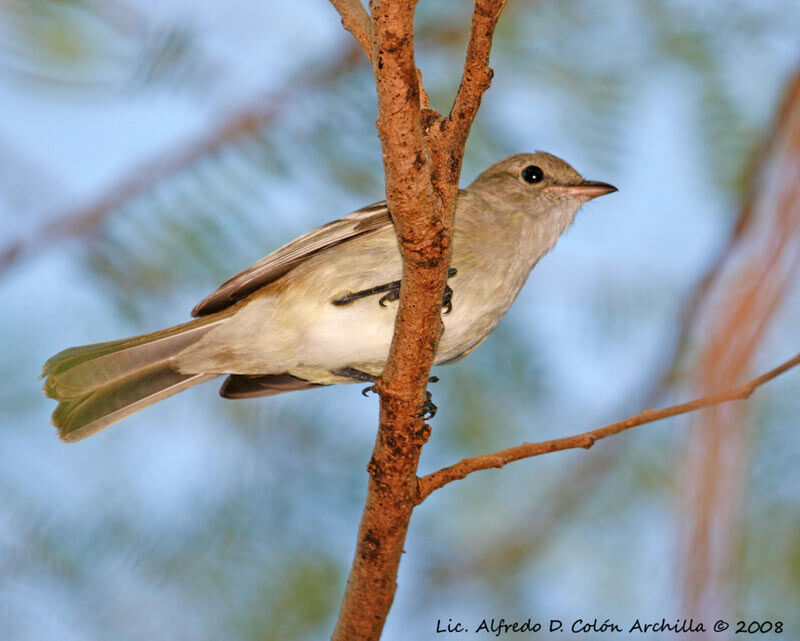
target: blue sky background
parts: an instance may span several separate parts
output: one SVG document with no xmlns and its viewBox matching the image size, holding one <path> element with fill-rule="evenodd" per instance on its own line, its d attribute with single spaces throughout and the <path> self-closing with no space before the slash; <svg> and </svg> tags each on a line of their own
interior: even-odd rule
<svg viewBox="0 0 800 641">
<path fill-rule="evenodd" d="M 378 404 L 351 386 L 233 404 L 217 397 L 215 381 L 169 399 L 78 445 L 64 446 L 48 423 L 54 404 L 40 392 L 40 364 L 64 347 L 140 333 L 185 321 L 192 306 L 225 278 L 305 231 L 382 197 L 374 101 L 367 64 L 361 60 L 340 78 L 288 94 L 261 140 L 233 145 L 121 206 L 94 232 L 66 242 L 53 241 L 1 274 L 0 365 L 0 496 L 0 636 L 11 640 L 328 638 L 353 550 Z M 493 57 L 495 76 L 468 148 L 462 183 L 467 184 L 486 165 L 511 153 L 544 149 L 567 159 L 586 177 L 616 184 L 620 192 L 589 204 L 551 255 L 540 263 L 498 331 L 470 359 L 436 373 L 444 380 L 433 390 L 439 409 L 421 472 L 503 447 L 575 433 L 639 410 L 673 340 L 684 296 L 724 242 L 736 216 L 749 155 L 769 125 L 784 84 L 797 67 L 800 8 L 796 2 L 653 3 L 668 17 L 654 16 L 633 0 L 612 4 L 575 0 L 513 7 L 502 21 Z M 9 4 L 0 28 L 0 245 L 35 238 L 46 223 L 88 203 L 143 162 L 193 141 L 242 104 L 253 104 L 325 65 L 351 42 L 328 3 L 179 2 L 121 4 L 113 25 L 92 2 Z M 385 639 L 434 638 L 436 619 L 525 618 L 681 618 L 676 479 L 687 422 L 678 420 L 652 425 L 579 452 L 565 452 L 482 473 L 436 493 L 415 512 Z M 799 375 L 791 373 L 758 394 L 748 418 L 755 427 L 748 472 L 749 543 L 762 562 L 746 561 L 733 610 L 739 616 L 793 619 L 800 581 L 796 527 L 800 504 L 796 474 Z M 420 4 L 420 66 L 437 107 L 444 109 L 457 83 L 469 3 Z M 796 353 L 800 297 L 793 288 L 757 356 L 759 370 Z M 156 67 L 149 55 L 165 51 L 166 33 L 186 45 Z M 720 85 L 729 105 L 714 103 L 710 78 Z M 661 402 L 691 393 L 683 382 Z M 441 34 L 452 24 L 455 46 Z"/>
</svg>

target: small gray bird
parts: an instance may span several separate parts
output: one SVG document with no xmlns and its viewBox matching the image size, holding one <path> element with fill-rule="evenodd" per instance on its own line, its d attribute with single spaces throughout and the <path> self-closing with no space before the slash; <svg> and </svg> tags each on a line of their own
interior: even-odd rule
<svg viewBox="0 0 800 641">
<path fill-rule="evenodd" d="M 376 380 L 384 368 L 392 337 L 401 277 L 401 259 L 391 217 L 385 202 L 371 205 L 307 233 L 233 277 L 194 308 L 191 322 L 141 336 L 68 349 L 50 358 L 43 367 L 44 393 L 60 402 L 51 419 L 63 441 L 81 440 L 152 404 L 199 383 L 227 374 L 219 393 L 225 398 L 249 398 L 326 385 Z M 455 205 L 452 257 L 443 303 L 443 331 L 434 364 L 451 363 L 469 354 L 488 336 L 512 304 L 536 262 L 552 248 L 561 234 L 570 226 L 580 206 L 591 199 L 617 190 L 610 184 L 585 180 L 566 162 L 548 153 L 515 154 L 485 170 L 467 189 L 459 191 Z"/>
</svg>

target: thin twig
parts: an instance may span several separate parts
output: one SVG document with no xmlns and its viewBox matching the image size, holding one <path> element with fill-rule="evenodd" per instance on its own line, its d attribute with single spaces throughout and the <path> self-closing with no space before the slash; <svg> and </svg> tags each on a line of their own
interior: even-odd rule
<svg viewBox="0 0 800 641">
<path fill-rule="evenodd" d="M 492 45 L 494 32 L 499 16 L 505 5 L 505 0 L 475 0 L 470 31 L 460 85 L 448 117 L 444 119 L 439 128 L 431 127 L 430 132 L 431 143 L 428 148 L 434 163 L 434 187 L 447 198 L 451 196 L 450 191 L 457 188 L 466 141 L 473 121 L 481 102 L 484 92 L 489 88 L 494 73 L 489 64 L 489 58 Z"/>
<path fill-rule="evenodd" d="M 749 398 L 757 388 L 790 369 L 800 364 L 800 352 L 796 356 L 762 375 L 738 387 L 659 410 L 646 409 L 626 419 L 576 435 L 537 443 L 524 443 L 518 446 L 498 451 L 491 454 L 465 459 L 451 466 L 438 470 L 419 479 L 419 490 L 418 503 L 424 501 L 431 493 L 453 481 L 461 479 L 474 472 L 492 468 L 501 468 L 508 463 L 522 459 L 557 451 L 579 448 L 589 449 L 599 440 L 641 425 L 708 407 L 731 401 Z"/>
<path fill-rule="evenodd" d="M 360 0 L 330 0 L 335 9 L 339 12 L 343 27 L 353 35 L 363 50 L 366 55 L 368 60 L 372 61 L 372 22 L 366 9 Z"/>
<path fill-rule="evenodd" d="M 481 102 L 482 95 L 489 87 L 494 73 L 489 65 L 489 59 L 495 26 L 500 13 L 505 5 L 505 0 L 476 0 L 474 9 L 461 82 L 448 119 L 448 127 L 455 144 L 464 145 L 470 128 L 466 123 L 471 123 Z"/>
</svg>

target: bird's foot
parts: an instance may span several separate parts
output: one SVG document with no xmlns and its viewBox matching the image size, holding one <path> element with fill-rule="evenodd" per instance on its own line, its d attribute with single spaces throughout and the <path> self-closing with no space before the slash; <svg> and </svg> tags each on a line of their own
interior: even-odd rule
<svg viewBox="0 0 800 641">
<path fill-rule="evenodd" d="M 381 297 L 378 302 L 381 307 L 386 307 L 385 302 L 389 301 L 390 302 L 399 300 L 400 290 L 401 281 L 395 281 L 388 284 L 389 289 L 388 292 Z"/>
<path fill-rule="evenodd" d="M 379 305 L 384 306 L 384 300 L 397 300 L 399 297 L 400 284 L 400 280 L 347 294 L 331 301 L 334 306 L 343 306 L 360 299 L 381 293 L 388 292 L 379 299 Z"/>
<path fill-rule="evenodd" d="M 362 395 L 367 397 L 370 392 L 377 392 L 374 384 L 377 380 L 377 377 L 370 374 L 354 368 L 348 367 L 332 371 L 332 374 L 350 379 L 354 381 L 363 381 L 373 383 L 362 390 Z"/>
<path fill-rule="evenodd" d="M 362 389 L 361 392 L 363 396 L 367 397 L 371 393 L 377 393 L 376 386 L 373 384 Z M 428 380 L 429 383 L 435 383 L 439 381 L 439 376 L 431 376 Z M 426 392 L 429 397 L 430 393 Z M 434 407 L 434 415 L 435 413 L 435 405 Z M 362 374 L 364 372 L 358 372 Z M 358 371 L 357 369 L 353 371 Z"/>
<path fill-rule="evenodd" d="M 448 285 L 446 285 L 444 292 L 442 303 L 442 307 L 444 308 L 444 314 L 449 314 L 452 310 L 452 298 L 453 292 L 452 288 Z"/>
<path fill-rule="evenodd" d="M 446 283 L 442 301 L 442 306 L 444 309 L 444 314 L 448 314 L 452 311 L 453 305 L 452 306 L 453 289 Z M 447 275 L 448 279 L 457 274 L 457 269 L 453 267 L 449 267 Z"/>
<path fill-rule="evenodd" d="M 360 299 L 378 294 L 384 294 L 379 298 L 378 302 L 381 307 L 386 307 L 386 303 L 399 300 L 401 281 L 397 280 L 370 288 L 347 294 L 332 300 L 331 303 L 336 306 L 343 306 Z M 446 285 L 441 306 L 445 309 L 444 314 L 449 314 L 452 310 L 453 289 Z M 448 269 L 448 279 L 458 273 L 456 268 L 452 267 Z"/>
<path fill-rule="evenodd" d="M 438 407 L 432 402 L 432 396 L 430 392 L 425 391 L 426 398 L 422 405 L 420 412 L 411 415 L 416 418 L 423 418 L 423 420 L 430 420 L 436 415 Z"/>
</svg>

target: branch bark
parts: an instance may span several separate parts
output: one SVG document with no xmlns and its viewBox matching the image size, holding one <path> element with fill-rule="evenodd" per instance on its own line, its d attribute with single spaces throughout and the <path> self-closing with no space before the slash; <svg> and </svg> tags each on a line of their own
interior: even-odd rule
<svg viewBox="0 0 800 641">
<path fill-rule="evenodd" d="M 361 1 L 362 0 L 331 0 L 332 4 L 339 13 L 341 17 L 341 21 L 344 28 L 351 33 L 363 50 L 369 60 L 372 61 L 372 23 L 370 17 Z"/>
<path fill-rule="evenodd" d="M 374 450 L 368 466 L 369 479 L 366 502 L 360 525 L 356 550 L 338 621 L 332 637 L 334 641 L 378 640 L 394 597 L 397 574 L 412 510 L 418 503 L 417 467 L 421 450 L 431 431 L 418 414 L 423 402 L 431 366 L 442 329 L 440 310 L 451 252 L 452 218 L 466 137 L 492 73 L 487 64 L 492 34 L 505 0 L 476 0 L 463 81 L 456 96 L 451 116 L 446 118 L 430 108 L 414 58 L 414 12 L 417 0 L 371 0 L 371 55 L 378 99 L 377 127 L 382 146 L 387 199 L 398 237 L 403 263 L 402 285 L 394 335 L 386 367 L 376 387 L 381 397 L 380 422 Z M 348 26 L 354 18 L 341 0 L 331 0 Z"/>
<path fill-rule="evenodd" d="M 696 399 L 689 402 L 657 410 L 646 409 L 628 418 L 580 434 L 562 438 L 534 443 L 524 443 L 518 446 L 498 451 L 491 454 L 465 459 L 455 464 L 422 477 L 419 481 L 418 501 L 422 502 L 433 492 L 454 481 L 462 479 L 474 472 L 494 468 L 501 468 L 511 462 L 557 451 L 580 448 L 589 449 L 599 440 L 641 425 L 735 400 L 748 399 L 757 388 L 790 369 L 800 364 L 800 352 L 796 356 L 762 375 L 738 387 Z"/>
<path fill-rule="evenodd" d="M 494 73 L 488 64 L 495 27 L 500 13 L 504 8 L 505 0 L 500 2 L 489 0 L 476 0 L 471 22 L 471 29 L 467 47 L 461 82 L 448 119 L 446 130 L 456 146 L 463 150 L 471 125 L 481 101 L 483 93 L 489 88 Z"/>
</svg>

